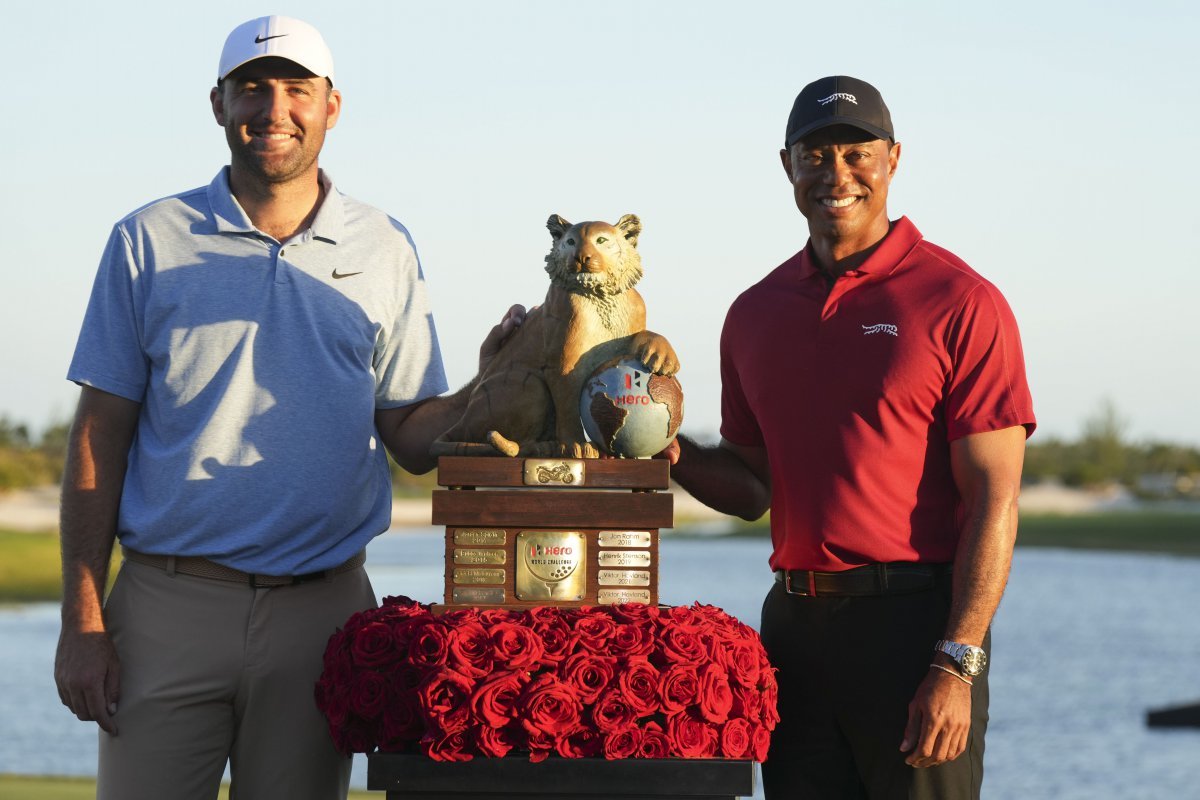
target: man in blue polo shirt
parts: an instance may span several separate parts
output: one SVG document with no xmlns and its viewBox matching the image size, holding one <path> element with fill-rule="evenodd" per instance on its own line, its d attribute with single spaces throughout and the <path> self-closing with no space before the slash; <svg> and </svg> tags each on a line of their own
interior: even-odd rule
<svg viewBox="0 0 1200 800">
<path fill-rule="evenodd" d="M 212 798 L 228 761 L 239 797 L 329 798 L 346 795 L 351 762 L 335 752 L 311 697 L 327 638 L 350 614 L 376 603 L 363 566 L 365 544 L 389 526 L 391 491 L 384 446 L 410 472 L 430 470 L 429 443 L 461 414 L 466 395 L 439 396 L 447 387 L 420 264 L 407 230 L 383 213 L 341 194 L 317 164 L 322 144 L 342 109 L 330 52 L 318 31 L 297 19 L 267 16 L 236 27 L 225 43 L 211 100 L 215 120 L 224 128 L 232 160 L 208 186 L 151 203 L 116 224 L 102 259 L 68 377 L 83 387 L 71 437 L 62 505 L 64 585 L 63 622 L 55 669 L 61 700 L 82 720 L 95 720 L 100 730 L 99 798 Z M 126 562 L 107 601 L 102 598 L 114 536 L 120 540 Z M 517 320 L 509 317 L 490 334 L 481 353 L 492 353 Z"/>
</svg>

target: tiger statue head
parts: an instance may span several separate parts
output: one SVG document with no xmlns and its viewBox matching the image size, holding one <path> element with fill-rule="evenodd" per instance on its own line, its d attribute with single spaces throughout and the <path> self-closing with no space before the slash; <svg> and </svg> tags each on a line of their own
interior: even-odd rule
<svg viewBox="0 0 1200 800">
<path fill-rule="evenodd" d="M 545 258 L 546 270 L 552 282 L 570 292 L 608 298 L 621 294 L 636 285 L 644 274 L 637 242 L 642 226 L 638 217 L 627 213 L 614 225 L 600 221 L 590 221 L 572 224 L 555 213 L 548 218 L 547 225 L 553 240 L 552 248 Z"/>
</svg>

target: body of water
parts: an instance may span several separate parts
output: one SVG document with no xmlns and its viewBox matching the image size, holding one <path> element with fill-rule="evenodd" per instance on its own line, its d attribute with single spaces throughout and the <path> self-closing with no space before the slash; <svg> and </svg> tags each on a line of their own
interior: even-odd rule
<svg viewBox="0 0 1200 800">
<path fill-rule="evenodd" d="M 1200 730 L 1150 730 L 1144 722 L 1147 709 L 1200 700 L 1200 559 L 1068 550 L 1018 549 L 1009 585 L 993 630 L 991 723 L 988 734 L 984 797 L 993 799 L 1118 800 L 1200 797 Z M 50 603 L 0 608 L 0 772 L 75 775 L 94 775 L 97 744 L 94 724 L 78 722 L 59 704 L 51 669 L 58 630 L 58 607 Z M 770 544 L 764 539 L 674 539 L 668 535 L 661 543 L 660 589 L 663 602 L 685 605 L 697 600 L 719 606 L 757 628 L 760 605 L 772 579 L 766 563 Z M 380 536 L 369 548 L 368 570 L 378 595 L 404 594 L 425 602 L 441 601 L 443 532 L 431 529 Z M 366 763 L 360 756 L 355 765 L 353 785 L 365 787 Z"/>
</svg>

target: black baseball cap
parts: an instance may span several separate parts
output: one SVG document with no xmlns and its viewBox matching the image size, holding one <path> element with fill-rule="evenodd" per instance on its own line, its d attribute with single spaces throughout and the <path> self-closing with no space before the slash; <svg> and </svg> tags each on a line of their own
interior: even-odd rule
<svg viewBox="0 0 1200 800">
<path fill-rule="evenodd" d="M 806 85 L 795 100 L 788 120 L 784 146 L 790 148 L 793 144 L 814 131 L 834 125 L 849 125 L 865 131 L 880 139 L 895 139 L 890 113 L 878 90 L 867 82 L 849 76 L 829 76 Z"/>
</svg>

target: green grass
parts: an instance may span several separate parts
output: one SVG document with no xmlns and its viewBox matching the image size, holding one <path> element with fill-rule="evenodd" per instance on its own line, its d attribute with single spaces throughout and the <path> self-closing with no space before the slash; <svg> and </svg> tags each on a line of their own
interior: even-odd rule
<svg viewBox="0 0 1200 800">
<path fill-rule="evenodd" d="M 95 781 L 89 778 L 44 777 L 0 774 L 0 798 L 7 800 L 73 800 L 86 798 L 90 800 L 96 796 Z M 349 796 L 350 800 L 377 800 L 382 793 L 350 790 Z M 222 784 L 218 797 L 221 800 L 228 800 L 228 784 Z"/>
<path fill-rule="evenodd" d="M 1017 547 L 1049 547 L 1167 553 L 1185 556 L 1200 557 L 1200 514 L 1147 510 L 1067 515 L 1021 514 Z M 761 521 L 753 523 L 736 523 L 732 535 L 743 536 L 769 536 L 769 523 Z M 685 527 L 678 532 L 687 535 Z"/>
<path fill-rule="evenodd" d="M 62 598 L 60 543 L 58 533 L 31 533 L 0 530 L 0 602 L 15 602 L 54 601 Z M 110 567 L 109 581 L 115 576 L 120 560 L 115 552 Z"/>
<path fill-rule="evenodd" d="M 1044 547 L 1058 547 L 1166 553 L 1196 557 L 1200 555 L 1200 514 L 1153 511 L 1132 511 L 1073 515 L 1021 515 L 1017 546 Z"/>
</svg>

